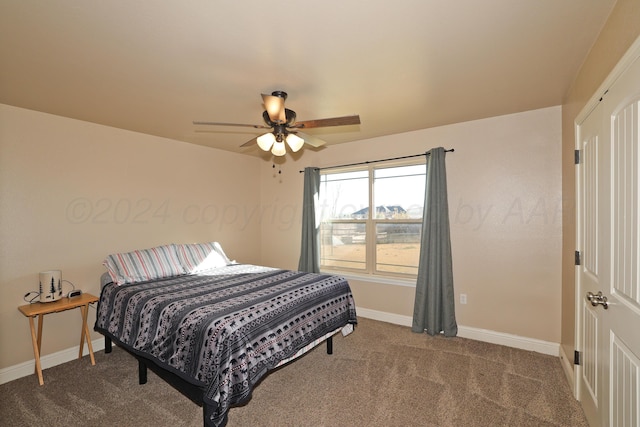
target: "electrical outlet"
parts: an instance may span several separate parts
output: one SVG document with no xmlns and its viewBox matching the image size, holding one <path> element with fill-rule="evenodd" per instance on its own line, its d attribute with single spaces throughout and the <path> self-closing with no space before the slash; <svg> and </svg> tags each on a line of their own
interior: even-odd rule
<svg viewBox="0 0 640 427">
<path fill-rule="evenodd" d="M 467 295 L 465 294 L 460 294 L 460 304 L 467 304 Z"/>
</svg>

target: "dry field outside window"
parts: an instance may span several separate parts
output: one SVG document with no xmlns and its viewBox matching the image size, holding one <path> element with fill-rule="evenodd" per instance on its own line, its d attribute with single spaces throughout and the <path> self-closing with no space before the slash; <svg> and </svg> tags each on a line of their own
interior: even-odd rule
<svg viewBox="0 0 640 427">
<path fill-rule="evenodd" d="M 393 273 L 416 274 L 420 249 L 419 243 L 385 243 L 376 245 L 378 269 L 384 271 Z M 322 250 L 323 256 L 322 265 L 328 267 L 364 268 L 366 256 L 366 246 L 363 244 L 347 244 L 334 246 L 324 245 Z"/>
</svg>

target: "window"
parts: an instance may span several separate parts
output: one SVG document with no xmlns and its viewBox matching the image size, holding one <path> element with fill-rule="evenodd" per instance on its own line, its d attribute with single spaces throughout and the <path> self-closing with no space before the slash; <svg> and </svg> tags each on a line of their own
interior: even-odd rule
<svg viewBox="0 0 640 427">
<path fill-rule="evenodd" d="M 320 261 L 321 268 L 388 276 L 413 277 L 417 275 L 423 211 L 426 166 L 424 162 L 419 164 L 379 163 L 356 169 L 325 170 L 321 172 L 320 199 L 319 203 L 321 252 Z"/>
</svg>

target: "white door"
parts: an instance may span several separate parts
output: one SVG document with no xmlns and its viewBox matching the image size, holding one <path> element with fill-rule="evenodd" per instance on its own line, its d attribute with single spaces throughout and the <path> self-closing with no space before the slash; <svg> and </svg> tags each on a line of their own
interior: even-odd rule
<svg viewBox="0 0 640 427">
<path fill-rule="evenodd" d="M 600 102 L 578 129 L 578 137 L 581 160 L 578 170 L 579 226 L 579 243 L 581 257 L 579 271 L 579 296 L 589 293 L 596 294 L 602 289 L 601 253 L 607 253 L 607 248 L 601 246 L 609 242 L 600 238 L 602 225 L 598 214 L 607 203 L 600 198 L 608 193 L 601 183 L 600 174 L 603 173 L 601 167 L 607 164 L 601 160 L 602 146 L 602 106 Z M 602 392 L 599 371 L 601 357 L 599 343 L 601 319 L 604 310 L 591 306 L 583 297 L 579 297 L 577 310 L 580 320 L 582 333 L 579 337 L 578 346 L 581 350 L 581 369 L 577 370 L 579 376 L 577 393 L 591 426 L 599 426 L 599 409 Z"/>
<path fill-rule="evenodd" d="M 578 340 L 582 355 L 582 364 L 578 371 L 578 395 L 591 426 L 640 427 L 640 177 L 639 173 L 640 153 L 640 59 L 636 57 L 627 70 L 616 80 L 595 109 L 578 127 L 578 144 L 583 153 L 578 175 L 579 219 L 579 243 L 582 259 L 578 275 L 579 309 L 578 315 L 581 332 Z"/>
</svg>

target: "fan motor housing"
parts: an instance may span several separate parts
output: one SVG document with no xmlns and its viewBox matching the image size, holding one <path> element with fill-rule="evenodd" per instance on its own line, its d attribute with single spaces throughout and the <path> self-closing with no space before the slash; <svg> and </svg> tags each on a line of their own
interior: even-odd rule
<svg viewBox="0 0 640 427">
<path fill-rule="evenodd" d="M 282 98 L 285 100 L 287 99 L 287 93 L 283 91 L 273 91 L 271 95 L 274 96 Z"/>
</svg>

